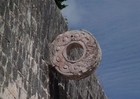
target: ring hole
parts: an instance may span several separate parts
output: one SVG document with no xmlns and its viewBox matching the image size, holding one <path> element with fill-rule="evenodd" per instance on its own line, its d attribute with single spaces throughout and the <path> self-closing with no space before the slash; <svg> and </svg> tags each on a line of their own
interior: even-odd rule
<svg viewBox="0 0 140 99">
<path fill-rule="evenodd" d="M 84 49 L 80 44 L 76 43 L 73 43 L 69 45 L 66 50 L 67 54 L 67 59 L 72 60 L 70 61 L 75 61 L 79 59 L 83 56 L 84 50 Z"/>
</svg>

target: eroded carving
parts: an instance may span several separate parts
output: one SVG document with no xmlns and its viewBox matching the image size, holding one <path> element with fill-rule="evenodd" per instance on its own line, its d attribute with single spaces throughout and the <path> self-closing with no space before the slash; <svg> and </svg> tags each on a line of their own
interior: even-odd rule
<svg viewBox="0 0 140 99">
<path fill-rule="evenodd" d="M 84 30 L 74 30 L 72 31 L 68 31 L 63 34 L 61 34 L 52 42 L 51 55 L 51 60 L 52 64 L 56 69 L 58 72 L 65 76 L 70 78 L 71 79 L 80 79 L 84 78 L 88 76 L 97 68 L 99 63 L 101 59 L 101 50 L 99 45 L 95 38 L 95 37 L 92 36 L 91 33 L 88 32 Z M 81 57 L 78 57 L 79 56 Z M 76 58 L 77 57 L 79 58 Z"/>
</svg>

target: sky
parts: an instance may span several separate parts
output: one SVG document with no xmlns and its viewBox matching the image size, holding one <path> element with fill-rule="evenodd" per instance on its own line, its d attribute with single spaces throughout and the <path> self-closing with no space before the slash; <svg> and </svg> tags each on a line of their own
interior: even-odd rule
<svg viewBox="0 0 140 99">
<path fill-rule="evenodd" d="M 62 10 L 62 12 L 63 16 L 67 18 L 69 28 L 73 30 L 85 29 L 92 33 L 96 38 L 100 45 L 102 52 L 102 59 L 100 64 L 98 68 L 95 73 L 98 74 L 98 78 L 108 98 L 109 99 L 140 99 L 140 0 L 68 0 L 65 2 L 63 2 L 69 6 Z"/>
</svg>

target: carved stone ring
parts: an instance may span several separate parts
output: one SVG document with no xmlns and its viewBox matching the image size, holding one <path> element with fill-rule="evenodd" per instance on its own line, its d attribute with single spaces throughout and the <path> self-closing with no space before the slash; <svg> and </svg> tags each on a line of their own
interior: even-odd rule
<svg viewBox="0 0 140 99">
<path fill-rule="evenodd" d="M 97 68 L 99 63 L 101 59 L 101 50 L 99 45 L 97 41 L 93 35 L 87 31 L 83 30 L 71 30 L 73 31 L 68 31 L 62 34 L 58 35 L 54 41 L 52 42 L 51 47 L 51 63 L 54 68 L 61 74 L 71 79 L 80 79 L 84 78 L 88 76 Z"/>
</svg>

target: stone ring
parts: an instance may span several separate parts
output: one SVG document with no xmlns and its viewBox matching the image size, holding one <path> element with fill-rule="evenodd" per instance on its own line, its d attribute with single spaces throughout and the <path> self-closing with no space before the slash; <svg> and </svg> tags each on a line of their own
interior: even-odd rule
<svg viewBox="0 0 140 99">
<path fill-rule="evenodd" d="M 97 68 L 99 63 L 101 59 L 101 50 L 99 45 L 97 41 L 93 35 L 87 31 L 83 30 L 71 30 L 73 31 L 68 31 L 62 34 L 58 35 L 54 41 L 52 42 L 51 47 L 51 63 L 54 68 L 61 74 L 66 77 L 70 79 L 82 79 L 88 76 L 93 73 L 93 71 Z"/>
</svg>

